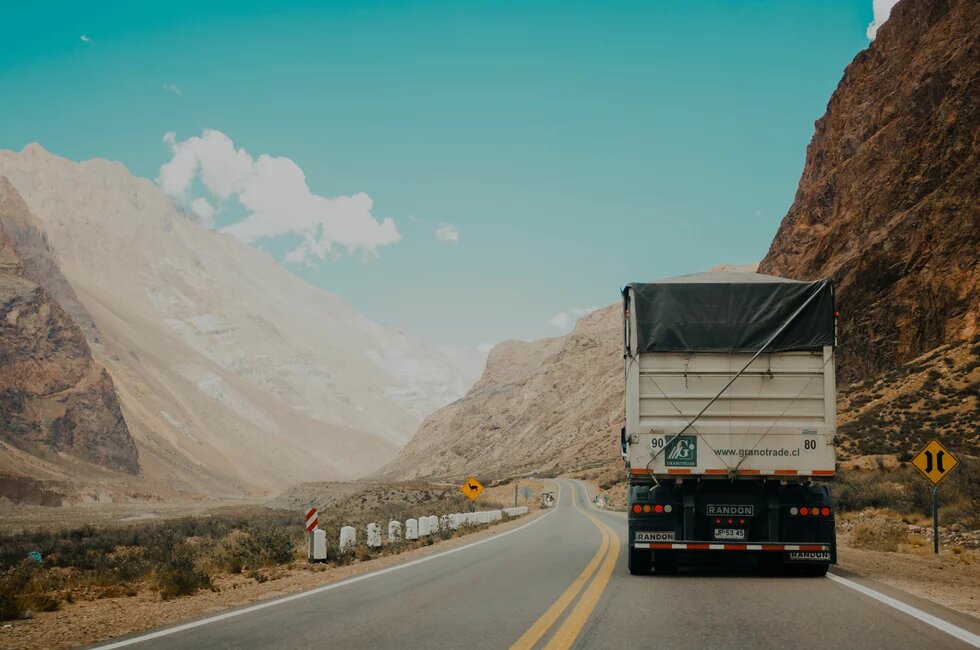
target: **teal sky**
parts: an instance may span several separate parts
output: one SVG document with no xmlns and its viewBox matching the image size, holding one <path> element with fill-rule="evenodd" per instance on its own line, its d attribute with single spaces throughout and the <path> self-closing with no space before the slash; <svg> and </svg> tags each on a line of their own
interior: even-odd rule
<svg viewBox="0 0 980 650">
<path fill-rule="evenodd" d="M 560 334 L 548 320 L 568 310 L 613 303 L 625 282 L 699 271 L 721 262 L 744 263 L 761 259 L 794 194 L 812 131 L 847 63 L 869 43 L 864 32 L 872 17 L 872 0 L 565 2 L 277 3 L 273 10 L 242 0 L 225 3 L 23 3 L 5 7 L 0 32 L 0 148 L 19 149 L 31 141 L 72 160 L 100 157 L 122 161 L 135 174 L 155 179 L 172 154 L 162 135 L 175 131 L 178 142 L 217 129 L 250 154 L 288 157 L 304 171 L 311 192 L 328 197 L 364 192 L 372 197 L 374 219 L 393 218 L 402 240 L 379 248 L 373 260 L 357 253 L 289 267 L 311 282 L 339 293 L 370 318 L 401 327 L 434 342 L 468 344 Z M 281 259 L 299 238 L 286 236 L 259 242 Z M 458 243 L 439 241 L 433 233 L 440 223 L 458 228 Z M 222 226 L 244 213 L 239 205 L 217 215 Z"/>
</svg>

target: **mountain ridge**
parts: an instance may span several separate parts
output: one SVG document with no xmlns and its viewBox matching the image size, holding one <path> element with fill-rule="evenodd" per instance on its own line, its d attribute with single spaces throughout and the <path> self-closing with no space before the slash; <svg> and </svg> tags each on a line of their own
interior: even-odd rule
<svg viewBox="0 0 980 650">
<path fill-rule="evenodd" d="M 462 395 L 477 375 L 472 363 L 365 318 L 336 295 L 307 284 L 262 252 L 228 235 L 208 230 L 171 203 L 154 183 L 131 175 L 122 164 L 96 159 L 75 163 L 53 155 L 34 143 L 20 152 L 0 151 L 0 175 L 7 175 L 42 223 L 53 252 L 84 312 L 92 318 L 92 351 L 114 377 L 125 417 L 139 445 L 147 482 L 173 492 L 234 496 L 256 489 L 277 490 L 296 480 L 352 479 L 384 463 L 409 438 L 425 413 Z"/>
<path fill-rule="evenodd" d="M 82 461 L 133 475 L 140 473 L 137 449 L 121 411 L 113 381 L 103 366 L 95 362 L 82 329 L 56 299 L 57 295 L 80 304 L 51 256 L 43 230 L 9 180 L 0 175 L 0 360 L 0 437 L 6 444 L 0 451 L 0 466 L 11 481 L 24 475 L 22 464 L 6 445 L 54 462 L 60 454 L 68 454 Z"/>
</svg>

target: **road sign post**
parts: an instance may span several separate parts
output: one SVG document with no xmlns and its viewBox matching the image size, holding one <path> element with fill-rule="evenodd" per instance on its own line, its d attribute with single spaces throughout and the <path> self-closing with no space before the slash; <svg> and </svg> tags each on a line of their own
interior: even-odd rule
<svg viewBox="0 0 980 650">
<path fill-rule="evenodd" d="M 938 484 L 949 475 L 959 463 L 958 459 L 937 440 L 933 439 L 922 448 L 913 458 L 911 462 L 921 473 L 933 483 L 933 521 L 934 553 L 939 554 L 939 541 Z"/>
<path fill-rule="evenodd" d="M 529 505 L 529 500 L 533 493 L 533 489 L 529 486 L 524 486 L 521 490 L 521 495 L 525 501 L 525 506 Z"/>
</svg>

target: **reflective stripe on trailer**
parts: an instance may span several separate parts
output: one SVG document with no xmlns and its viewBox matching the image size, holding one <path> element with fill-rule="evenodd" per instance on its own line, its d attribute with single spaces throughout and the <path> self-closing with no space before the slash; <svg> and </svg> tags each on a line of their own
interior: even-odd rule
<svg viewBox="0 0 980 650">
<path fill-rule="evenodd" d="M 802 470 L 780 469 L 764 472 L 761 470 L 748 469 L 744 470 L 737 470 L 735 475 L 744 476 L 834 476 L 836 470 Z M 694 470 L 688 469 L 666 469 L 667 475 L 692 475 L 697 474 Z M 702 471 L 703 475 L 728 475 L 730 470 L 709 468 Z M 644 468 L 633 468 L 630 474 L 638 476 L 647 476 L 652 474 Z"/>
<path fill-rule="evenodd" d="M 688 542 L 672 543 L 666 542 L 664 543 L 634 543 L 632 547 L 640 549 L 663 550 L 713 550 L 736 551 L 794 551 L 815 552 L 830 551 L 830 545 L 824 544 L 760 544 Z"/>
</svg>

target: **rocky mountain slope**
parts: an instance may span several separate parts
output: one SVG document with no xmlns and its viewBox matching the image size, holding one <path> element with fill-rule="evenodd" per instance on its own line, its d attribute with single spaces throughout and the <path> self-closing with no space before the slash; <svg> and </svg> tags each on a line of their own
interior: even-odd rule
<svg viewBox="0 0 980 650">
<path fill-rule="evenodd" d="M 7 176 L 42 222 L 56 259 L 78 300 L 65 306 L 92 318 L 87 332 L 95 357 L 107 366 L 119 393 L 123 413 L 138 444 L 145 480 L 166 489 L 234 495 L 253 488 L 273 490 L 299 480 L 349 479 L 374 469 L 393 457 L 428 412 L 462 395 L 482 369 L 482 358 L 429 346 L 405 334 L 366 319 L 337 296 L 304 283 L 265 254 L 231 237 L 206 229 L 176 208 L 152 182 L 132 176 L 121 164 L 97 159 L 76 163 L 52 155 L 36 144 L 20 152 L 0 151 L 0 176 Z"/>
<path fill-rule="evenodd" d="M 485 476 L 508 476 L 540 471 L 553 472 L 619 458 L 618 441 L 623 412 L 623 394 L 620 305 L 616 304 L 584 316 L 567 336 L 530 342 L 503 342 L 492 349 L 483 375 L 465 397 L 429 416 L 395 460 L 380 471 L 376 477 L 408 480 L 423 477 L 450 478 L 476 473 Z"/>
<path fill-rule="evenodd" d="M 139 470 L 137 449 L 122 414 L 112 379 L 103 367 L 94 360 L 81 327 L 51 294 L 57 294 L 79 309 L 77 299 L 52 258 L 42 228 L 8 180 L 0 176 L 0 442 L 0 472 L 9 491 L 22 489 L 21 479 L 26 476 L 58 477 L 57 472 L 45 471 L 45 465 L 57 465 L 61 456 L 135 475 Z M 35 458 L 35 472 L 24 456 Z"/>
<path fill-rule="evenodd" d="M 843 380 L 865 379 L 902 364 L 942 344 L 971 339 L 976 334 L 980 295 L 980 32 L 980 13 L 974 0 L 904 0 L 897 5 L 869 48 L 855 56 L 830 100 L 826 114 L 818 120 L 796 197 L 760 266 L 760 272 L 802 279 L 833 276 L 841 313 L 839 363 Z"/>
<path fill-rule="evenodd" d="M 839 449 L 839 458 L 861 466 L 868 466 L 870 461 L 891 464 L 909 461 L 916 452 L 932 438 L 937 436 L 949 441 L 960 455 L 980 456 L 980 336 L 972 340 L 943 345 L 911 361 L 872 378 L 844 387 L 839 403 L 838 431 L 843 441 Z"/>
</svg>

